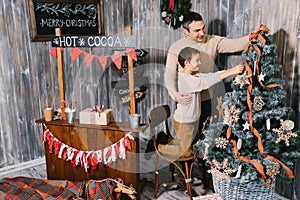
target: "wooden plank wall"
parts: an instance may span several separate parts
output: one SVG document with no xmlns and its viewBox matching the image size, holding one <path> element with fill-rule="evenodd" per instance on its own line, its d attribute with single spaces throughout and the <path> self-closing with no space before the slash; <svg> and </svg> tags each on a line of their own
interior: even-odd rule
<svg viewBox="0 0 300 200">
<path fill-rule="evenodd" d="M 40 136 L 42 128 L 34 122 L 42 116 L 42 108 L 50 106 L 53 98 L 55 99 L 55 107 L 59 107 L 59 95 L 57 77 L 57 66 L 56 59 L 48 55 L 52 47 L 49 42 L 31 42 L 29 25 L 28 0 L 0 0 L 0 46 L 1 50 L 0 57 L 0 167 L 3 167 L 30 160 L 43 156 L 44 152 Z M 272 31 L 272 38 L 278 49 L 278 62 L 285 66 L 281 76 L 287 79 L 287 105 L 293 107 L 296 112 L 298 119 L 296 123 L 299 125 L 299 74 L 300 56 L 298 47 L 300 39 L 300 0 L 266 0 L 262 1 L 250 0 L 191 0 L 193 11 L 200 12 L 203 16 L 209 32 L 230 37 L 238 37 L 246 35 L 255 30 L 261 23 L 265 23 Z M 168 104 L 174 109 L 174 104 L 169 97 L 165 88 L 163 77 L 166 52 L 170 44 L 183 36 L 181 28 L 176 30 L 170 29 L 160 18 L 160 0 L 117 0 L 113 1 L 103 0 L 104 20 L 104 27 L 106 35 L 124 34 L 125 27 L 132 26 L 132 32 L 137 40 L 137 48 L 145 49 L 149 54 L 142 59 L 140 64 L 136 69 L 135 75 L 148 77 L 150 83 L 144 99 L 137 104 L 137 111 L 142 114 L 142 121 L 145 122 L 151 108 L 158 104 Z M 111 86 L 111 82 L 126 79 L 126 74 L 120 77 L 120 73 L 110 61 L 105 71 L 95 59 L 89 68 L 86 67 L 83 55 L 79 56 L 75 61 L 71 62 L 71 49 L 64 49 L 65 84 L 66 100 L 70 102 L 76 100 L 79 104 L 78 110 L 100 103 L 114 108 L 116 119 L 122 121 L 128 120 L 128 106 L 119 103 Z M 241 62 L 241 55 L 234 54 L 220 55 L 217 61 L 219 68 L 223 69 Z M 282 183 L 278 184 L 277 190 L 286 196 L 291 198 L 292 192 L 296 199 L 300 199 L 300 195 L 289 185 L 300 188 L 300 182 L 299 178 L 287 186 Z M 82 48 L 83 51 L 97 55 L 111 55 L 116 49 Z M 298 163 L 295 171 L 300 172 L 300 164 Z"/>
</svg>

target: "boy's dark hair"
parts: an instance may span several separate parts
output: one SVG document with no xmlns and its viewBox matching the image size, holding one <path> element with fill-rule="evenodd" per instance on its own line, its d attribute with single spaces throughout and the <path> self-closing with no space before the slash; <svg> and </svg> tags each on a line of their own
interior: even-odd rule
<svg viewBox="0 0 300 200">
<path fill-rule="evenodd" d="M 192 11 L 184 15 L 182 26 L 183 28 L 188 30 L 189 32 L 189 24 L 193 22 L 194 21 L 201 21 L 203 20 L 202 16 L 198 13 L 196 12 L 192 12 Z"/>
<path fill-rule="evenodd" d="M 182 67 L 186 66 L 184 64 L 185 61 L 189 61 L 190 62 L 192 58 L 192 56 L 196 54 L 200 54 L 200 53 L 197 49 L 189 47 L 186 47 L 184 48 L 179 52 L 178 57 L 178 62 Z"/>
</svg>

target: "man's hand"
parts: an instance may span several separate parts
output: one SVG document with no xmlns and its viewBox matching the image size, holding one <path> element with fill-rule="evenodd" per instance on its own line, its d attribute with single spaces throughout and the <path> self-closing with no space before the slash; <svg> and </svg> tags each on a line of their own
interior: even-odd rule
<svg viewBox="0 0 300 200">
<path fill-rule="evenodd" d="M 187 105 L 191 103 L 192 99 L 193 98 L 189 95 L 185 93 L 177 92 L 176 95 L 176 101 L 180 104 Z"/>
</svg>

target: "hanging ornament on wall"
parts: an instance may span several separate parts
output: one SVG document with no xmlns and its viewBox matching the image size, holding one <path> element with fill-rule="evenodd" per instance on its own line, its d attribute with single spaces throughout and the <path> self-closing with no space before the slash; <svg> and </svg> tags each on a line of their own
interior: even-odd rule
<svg viewBox="0 0 300 200">
<path fill-rule="evenodd" d="M 169 25 L 169 27 L 173 26 L 173 29 L 176 29 L 180 27 L 183 21 L 183 18 L 185 14 L 189 12 L 190 9 L 192 4 L 191 4 L 190 0 L 162 0 L 161 5 L 161 16 L 165 23 Z"/>
</svg>

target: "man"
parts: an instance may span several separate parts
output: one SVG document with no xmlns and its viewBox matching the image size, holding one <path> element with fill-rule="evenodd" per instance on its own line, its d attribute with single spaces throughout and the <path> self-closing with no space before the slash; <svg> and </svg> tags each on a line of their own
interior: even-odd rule
<svg viewBox="0 0 300 200">
<path fill-rule="evenodd" d="M 183 48 L 187 46 L 192 47 L 199 50 L 202 56 L 201 59 L 203 67 L 199 68 L 201 73 L 214 72 L 214 61 L 218 53 L 229 53 L 238 52 L 242 51 L 248 40 L 248 36 L 240 38 L 234 39 L 229 39 L 224 37 L 213 35 L 206 35 L 206 28 L 202 17 L 199 13 L 191 12 L 184 16 L 183 23 L 183 30 L 185 37 L 177 41 L 170 46 L 167 57 L 166 68 L 164 77 L 166 86 L 170 95 L 176 102 L 185 104 L 191 102 L 191 98 L 184 94 L 177 92 L 177 73 L 180 68 L 178 65 L 177 58 L 179 51 Z M 206 93 L 206 98 L 201 100 L 207 100 L 211 98 Z"/>
<path fill-rule="evenodd" d="M 242 51 L 248 40 L 248 36 L 243 37 L 235 39 L 229 39 L 224 37 L 213 35 L 206 35 L 206 29 L 205 24 L 202 17 L 199 13 L 191 12 L 184 16 L 183 23 L 183 30 L 185 37 L 177 41 L 170 46 L 167 56 L 166 67 L 164 76 L 165 84 L 172 99 L 178 103 L 185 105 L 191 103 L 192 97 L 186 94 L 187 93 L 178 92 L 177 83 L 177 75 L 178 71 L 182 70 L 178 64 L 177 57 L 181 49 L 188 46 L 200 50 L 201 59 L 201 65 L 198 72 L 205 73 L 217 71 L 214 68 L 214 61 L 219 53 L 229 53 L 238 52 Z M 207 90 L 203 90 L 201 96 L 202 100 L 201 104 L 202 112 L 199 122 L 199 129 L 201 132 L 203 123 L 211 113 L 211 99 L 213 96 L 213 92 L 215 89 L 214 87 Z M 206 188 L 208 185 L 206 182 Z M 212 186 L 209 187 L 212 189 Z M 200 137 L 198 134 L 198 138 Z"/>
</svg>

